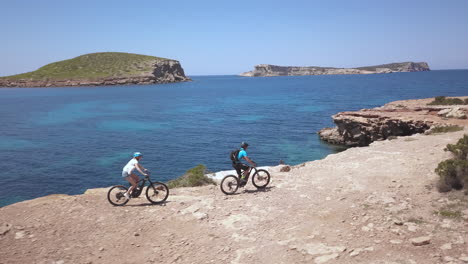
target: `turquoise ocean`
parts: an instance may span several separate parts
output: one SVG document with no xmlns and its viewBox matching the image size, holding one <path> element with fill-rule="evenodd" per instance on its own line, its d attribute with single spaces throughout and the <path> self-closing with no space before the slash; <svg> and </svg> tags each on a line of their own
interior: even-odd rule
<svg viewBox="0 0 468 264">
<path fill-rule="evenodd" d="M 199 164 L 205 164 L 210 171 L 230 170 L 229 153 L 243 141 L 250 143 L 249 154 L 260 166 L 277 165 L 281 159 L 292 165 L 321 158 L 344 149 L 319 141 L 317 133 L 321 128 L 334 126 L 330 116 L 341 111 L 349 111 L 375 107 L 396 100 L 427 98 L 441 95 L 450 96 L 468 96 L 468 70 L 446 70 L 440 71 L 367 75 L 344 75 L 250 78 L 234 76 L 192 76 L 193 82 L 157 85 L 62 88 L 0 88 L 0 206 L 55 193 L 79 194 L 90 188 L 105 187 L 122 183 L 121 170 L 136 150 L 144 153 L 142 164 L 153 172 L 152 178 L 163 182 L 183 175 L 185 171 Z"/>
</svg>

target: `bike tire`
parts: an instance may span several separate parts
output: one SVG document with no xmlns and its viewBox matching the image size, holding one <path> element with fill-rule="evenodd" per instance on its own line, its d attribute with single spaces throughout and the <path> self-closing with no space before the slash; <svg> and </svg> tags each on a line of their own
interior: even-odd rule
<svg viewBox="0 0 468 264">
<path fill-rule="evenodd" d="M 155 204 L 159 204 L 165 202 L 169 195 L 169 189 L 167 185 L 161 182 L 153 182 L 147 187 L 146 192 L 146 197 L 151 203 Z"/>
<path fill-rule="evenodd" d="M 266 187 L 269 183 L 271 178 L 269 172 L 265 170 L 261 169 L 259 170 L 257 170 L 252 177 L 252 183 L 256 188 L 261 189 Z"/>
<path fill-rule="evenodd" d="M 222 192 L 227 195 L 231 195 L 235 193 L 238 190 L 240 182 L 239 181 L 238 177 L 237 177 L 233 175 L 226 175 L 222 180 L 220 186 Z"/>
<path fill-rule="evenodd" d="M 129 199 L 125 198 L 124 193 L 128 191 L 128 188 L 122 185 L 117 185 L 110 188 L 107 195 L 108 200 L 112 205 L 117 206 L 122 206 L 128 203 Z"/>
</svg>

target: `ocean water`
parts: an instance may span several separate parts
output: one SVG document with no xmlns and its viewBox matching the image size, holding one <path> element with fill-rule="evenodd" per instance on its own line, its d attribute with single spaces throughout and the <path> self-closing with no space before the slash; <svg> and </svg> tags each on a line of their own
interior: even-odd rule
<svg viewBox="0 0 468 264">
<path fill-rule="evenodd" d="M 137 150 L 144 153 L 142 164 L 153 171 L 152 179 L 167 181 L 182 175 L 185 171 L 201 163 L 206 165 L 211 172 L 231 169 L 228 153 L 243 141 L 250 143 L 248 153 L 260 166 L 277 165 L 281 159 L 288 164 L 298 164 L 306 161 L 319 159 L 343 149 L 320 142 L 317 133 L 321 128 L 333 126 L 331 115 L 341 111 L 348 111 L 379 106 L 391 101 L 432 97 L 441 95 L 452 96 L 468 95 L 468 70 L 422 72 L 369 75 L 349 75 L 249 78 L 234 76 L 193 76 L 193 82 L 160 85 L 64 88 L 0 88 L 0 206 L 53 193 L 79 194 L 90 188 L 105 187 L 125 182 L 121 179 L 121 169 Z"/>
</svg>

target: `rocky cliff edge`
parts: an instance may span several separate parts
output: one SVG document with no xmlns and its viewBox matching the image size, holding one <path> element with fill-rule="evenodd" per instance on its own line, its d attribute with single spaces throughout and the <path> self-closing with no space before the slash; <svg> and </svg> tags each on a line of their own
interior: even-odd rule
<svg viewBox="0 0 468 264">
<path fill-rule="evenodd" d="M 325 128 L 319 131 L 320 138 L 330 143 L 335 144 L 353 147 L 358 146 L 366 146 L 375 141 L 383 140 L 397 136 L 406 136 L 418 133 L 423 133 L 437 126 L 458 125 L 464 126 L 468 124 L 467 118 L 468 114 L 468 105 L 427 105 L 435 99 L 433 98 L 428 99 L 396 101 L 385 105 L 381 107 L 350 112 L 341 112 L 332 116 L 334 124 L 337 126 L 333 128 Z M 456 97 L 464 99 L 468 96 L 463 97 Z"/>
<path fill-rule="evenodd" d="M 144 197 L 133 199 L 124 207 L 111 207 L 106 198 L 107 188 L 88 190 L 84 195 L 53 195 L 9 205 L 0 209 L 0 263 L 21 263 L 59 264 L 74 263 L 234 263 L 270 263 L 399 263 L 403 264 L 422 263 L 467 263 L 468 224 L 468 197 L 461 192 L 438 193 L 435 188 L 438 177 L 433 171 L 440 161 L 450 158 L 450 153 L 444 151 L 445 145 L 454 143 L 468 131 L 466 125 L 464 131 L 430 135 L 419 134 L 371 143 L 368 147 L 352 148 L 319 160 L 292 166 L 281 166 L 269 168 L 273 180 L 265 190 L 257 190 L 250 183 L 235 195 L 227 196 L 216 186 L 171 189 L 171 194 L 164 205 L 150 205 Z"/>
</svg>

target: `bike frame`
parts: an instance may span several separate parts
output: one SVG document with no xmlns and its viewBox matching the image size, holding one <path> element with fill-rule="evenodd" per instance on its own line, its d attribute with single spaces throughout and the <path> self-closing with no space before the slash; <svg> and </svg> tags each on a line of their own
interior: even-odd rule
<svg viewBox="0 0 468 264">
<path fill-rule="evenodd" d="M 247 182 L 248 180 L 249 179 L 252 174 L 253 176 L 252 172 L 254 171 L 257 172 L 257 168 L 255 167 L 249 166 L 250 170 L 249 169 L 249 174 L 247 176 Z"/>
<path fill-rule="evenodd" d="M 137 183 L 138 191 L 136 192 L 132 192 L 132 196 L 134 197 L 138 197 L 140 196 L 147 181 L 152 185 L 153 182 L 150 180 L 149 176 L 150 175 L 146 176 L 142 179 L 140 179 Z M 142 182 L 141 183 L 141 184 L 138 183 Z"/>
</svg>

